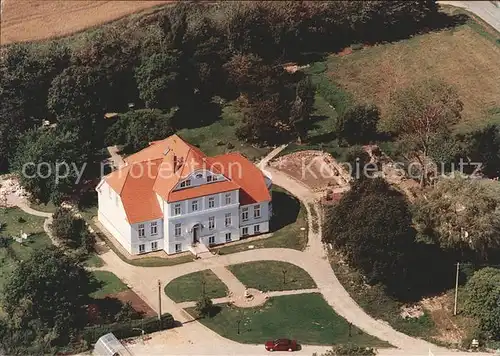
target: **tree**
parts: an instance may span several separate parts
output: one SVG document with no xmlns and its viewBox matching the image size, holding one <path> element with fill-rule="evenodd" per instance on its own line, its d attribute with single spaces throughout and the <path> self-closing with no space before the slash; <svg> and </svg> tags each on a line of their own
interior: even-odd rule
<svg viewBox="0 0 500 356">
<path fill-rule="evenodd" d="M 204 293 L 196 303 L 195 309 L 199 317 L 210 317 L 212 314 L 213 308 L 213 304 L 212 300 L 206 295 Z"/>
<path fill-rule="evenodd" d="M 391 97 L 390 112 L 387 119 L 381 122 L 382 128 L 394 134 L 401 140 L 405 142 L 410 160 L 415 159 L 419 162 L 421 169 L 420 182 L 423 187 L 427 179 L 427 161 L 432 140 L 439 136 L 448 134 L 451 127 L 459 121 L 463 105 L 454 88 L 442 82 L 434 80 L 424 80 L 397 92 Z"/>
<path fill-rule="evenodd" d="M 87 171 L 89 159 L 86 153 L 89 149 L 84 146 L 76 144 L 78 140 L 78 135 L 71 132 L 64 132 L 59 129 L 41 129 L 31 130 L 23 135 L 17 148 L 13 166 L 19 177 L 19 182 L 26 190 L 32 194 L 33 198 L 43 203 L 51 201 L 58 205 L 64 197 L 74 192 L 76 188 L 80 186 L 88 175 Z"/>
<path fill-rule="evenodd" d="M 86 324 L 86 311 L 85 306 L 89 300 L 88 294 L 95 290 L 96 285 L 90 273 L 83 268 L 79 263 L 63 253 L 59 248 L 52 247 L 36 250 L 30 259 L 22 261 L 8 279 L 4 288 L 3 309 L 10 318 L 23 320 L 21 324 L 39 320 L 42 326 L 53 330 L 59 340 L 67 340 L 73 331 L 80 329 Z M 26 301 L 31 306 L 20 314 L 19 301 Z"/>
<path fill-rule="evenodd" d="M 280 142 L 285 138 L 289 137 L 292 130 L 287 115 L 287 111 L 280 99 L 278 94 L 270 96 L 268 99 L 255 99 L 244 114 L 243 123 L 235 132 L 239 139 L 251 142 L 264 143 L 271 144 Z"/>
<path fill-rule="evenodd" d="M 415 203 L 415 221 L 419 230 L 430 236 L 442 247 L 464 252 L 471 250 L 481 258 L 487 258 L 488 253 L 500 247 L 500 189 L 497 182 L 485 180 L 471 180 L 458 175 L 454 177 L 440 179 L 433 187 L 429 187 L 425 192 L 424 196 Z"/>
<path fill-rule="evenodd" d="M 156 53 L 150 56 L 142 58 L 140 65 L 136 68 L 135 75 L 137 82 L 140 97 L 148 108 L 170 109 L 178 103 L 181 93 L 178 92 L 180 84 L 180 72 L 179 53 L 173 50 L 162 53 Z"/>
<path fill-rule="evenodd" d="M 305 138 L 310 121 L 310 116 L 313 109 L 315 92 L 314 88 L 309 77 L 307 77 L 297 82 L 296 89 L 295 100 L 291 106 L 290 115 L 290 123 L 300 142 Z"/>
<path fill-rule="evenodd" d="M 486 337 L 492 340 L 496 340 L 500 339 L 500 270 L 490 267 L 477 270 L 467 283 L 465 288 L 466 298 L 464 302 L 464 308 L 466 313 L 480 320 L 480 329 L 485 333 Z"/>
<path fill-rule="evenodd" d="M 142 109 L 128 112 L 124 114 L 111 126 L 106 134 L 108 144 L 111 145 L 119 144 L 123 146 L 123 151 L 128 152 L 135 152 L 148 146 L 149 142 L 167 137 L 174 133 L 172 121 L 172 115 L 169 113 L 164 113 L 159 110 Z"/>
<path fill-rule="evenodd" d="M 460 137 L 465 143 L 466 148 L 465 149 L 467 158 L 472 162 L 481 164 L 481 172 L 486 176 L 490 178 L 500 177 L 500 129 L 498 125 L 489 125 L 484 128 Z"/>
<path fill-rule="evenodd" d="M 367 278 L 370 284 L 382 283 L 387 286 L 402 289 L 406 288 L 405 282 L 408 268 L 411 266 L 415 235 L 412 225 L 412 217 L 405 196 L 391 187 L 381 178 L 356 180 L 350 191 L 345 193 L 337 205 L 333 206 L 327 214 L 323 241 L 332 244 L 343 252 L 348 261 L 352 266 L 361 270 Z"/>
<path fill-rule="evenodd" d="M 85 222 L 82 218 L 76 217 L 73 211 L 68 208 L 59 207 L 53 214 L 53 220 L 50 228 L 53 235 L 71 248 L 78 248 L 82 247 L 87 252 L 92 251 L 95 240 L 90 232 L 89 232 Z"/>
<path fill-rule="evenodd" d="M 380 110 L 374 105 L 356 105 L 346 110 L 343 115 L 340 116 L 337 122 L 336 131 L 339 137 L 350 145 L 357 144 L 366 144 L 376 139 L 377 137 L 377 126 L 380 116 Z"/>
<path fill-rule="evenodd" d="M 365 168 L 366 166 L 366 174 L 373 174 L 371 170 L 377 169 L 377 165 L 375 163 L 370 165 L 371 159 L 370 155 L 361 147 L 359 146 L 352 146 L 347 150 L 344 163 L 346 164 L 346 169 L 347 167 L 352 178 L 358 179 L 365 178 Z"/>
</svg>

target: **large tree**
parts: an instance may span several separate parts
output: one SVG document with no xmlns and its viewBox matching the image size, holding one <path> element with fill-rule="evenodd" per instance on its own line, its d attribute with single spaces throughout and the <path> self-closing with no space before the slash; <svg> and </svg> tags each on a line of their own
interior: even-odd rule
<svg viewBox="0 0 500 356">
<path fill-rule="evenodd" d="M 336 125 L 336 131 L 339 137 L 350 145 L 357 144 L 366 144 L 377 139 L 377 126 L 380 116 L 379 109 L 374 105 L 356 105 L 346 110 L 338 119 Z"/>
<path fill-rule="evenodd" d="M 135 152 L 148 146 L 149 142 L 167 137 L 174 133 L 172 125 L 172 115 L 169 113 L 164 113 L 159 110 L 142 109 L 127 112 L 127 113 L 120 115 L 119 119 L 110 127 L 106 134 L 108 145 L 114 145 L 118 144 L 123 146 L 123 152 Z"/>
<path fill-rule="evenodd" d="M 69 208 L 60 207 L 53 213 L 53 220 L 50 226 L 50 228 L 54 237 L 60 240 L 70 248 L 83 248 L 84 252 L 88 252 L 92 250 L 95 241 L 93 236 L 89 231 L 84 220 L 78 216 Z"/>
<path fill-rule="evenodd" d="M 486 176 L 492 178 L 500 177 L 500 129 L 498 125 L 489 125 L 481 129 L 467 134 L 460 137 L 465 144 L 466 157 L 474 164 L 480 165 L 480 171 Z M 471 165 L 469 172 L 479 167 L 472 166 Z"/>
<path fill-rule="evenodd" d="M 327 214 L 323 241 L 332 244 L 344 253 L 349 263 L 363 272 L 371 284 L 381 283 L 403 289 L 408 267 L 411 263 L 414 246 L 414 231 L 412 227 L 412 217 L 405 196 L 391 187 L 381 178 L 374 179 L 362 179 L 355 181 L 350 191 L 344 194 L 342 198 Z"/>
<path fill-rule="evenodd" d="M 77 187 L 84 183 L 84 179 L 88 176 L 88 169 L 89 159 L 86 153 L 89 148 L 75 143 L 79 141 L 78 134 L 57 129 L 47 128 L 27 131 L 22 137 L 16 151 L 14 162 L 14 169 L 19 175 L 20 184 L 36 199 L 43 203 L 52 202 L 59 204 L 64 197 L 74 192 Z"/>
<path fill-rule="evenodd" d="M 381 123 L 382 128 L 394 134 L 405 143 L 409 160 L 418 160 L 420 167 L 420 176 L 421 186 L 425 185 L 427 178 L 427 163 L 431 144 L 435 138 L 449 133 L 451 127 L 459 121 L 463 105 L 457 93 L 454 88 L 443 82 L 435 80 L 423 80 L 395 93 L 391 98 L 389 115 Z"/>
<path fill-rule="evenodd" d="M 309 78 L 307 77 L 300 80 L 296 85 L 296 89 L 295 98 L 291 106 L 290 115 L 290 123 L 300 143 L 306 136 L 310 123 L 310 116 L 312 112 L 314 103 L 315 90 Z"/>
<path fill-rule="evenodd" d="M 84 269 L 77 261 L 66 255 L 60 249 L 51 247 L 35 251 L 31 258 L 21 262 L 9 278 L 4 288 L 3 299 L 3 309 L 20 329 L 34 320 L 38 321 L 45 327 L 53 330 L 57 339 L 67 340 L 73 331 L 82 328 L 86 323 L 86 311 L 85 306 L 89 301 L 89 294 L 95 290 L 96 284 L 89 272 Z M 20 305 L 27 305 L 22 309 Z"/>
<path fill-rule="evenodd" d="M 183 94 L 178 92 L 181 84 L 179 54 L 177 51 L 166 51 L 162 53 L 157 53 L 147 57 L 143 57 L 140 64 L 136 69 L 135 76 L 137 83 L 140 97 L 148 108 L 170 109 L 178 103 Z"/>
<path fill-rule="evenodd" d="M 495 268 L 487 267 L 475 272 L 471 279 L 467 282 L 465 290 L 466 294 L 466 298 L 464 302 L 464 308 L 467 313 L 479 319 L 481 329 L 489 339 L 496 340 L 500 340 L 500 270 Z"/>
<path fill-rule="evenodd" d="M 458 175 L 456 177 L 440 179 L 433 187 L 429 187 L 425 193 L 415 204 L 415 220 L 419 230 L 430 236 L 443 247 L 465 252 L 471 250 L 481 257 L 486 258 L 488 253 L 500 248 L 500 187 L 496 181 L 467 179 Z"/>
</svg>

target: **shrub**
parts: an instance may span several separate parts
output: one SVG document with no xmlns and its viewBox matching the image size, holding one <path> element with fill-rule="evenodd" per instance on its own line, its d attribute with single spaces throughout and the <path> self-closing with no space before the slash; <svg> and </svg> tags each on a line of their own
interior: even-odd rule
<svg viewBox="0 0 500 356">
<path fill-rule="evenodd" d="M 174 326 L 174 320 L 171 314 L 167 313 L 161 315 L 160 322 L 157 317 L 150 317 L 142 319 L 95 326 L 84 328 L 82 335 L 83 339 L 90 344 L 95 343 L 101 336 L 111 332 L 119 339 L 120 339 L 142 335 L 142 329 L 146 333 L 150 333 L 171 328 Z"/>
<path fill-rule="evenodd" d="M 374 105 L 357 105 L 347 109 L 339 118 L 336 129 L 338 136 L 349 144 L 365 144 L 377 139 L 377 125 L 380 118 L 380 110 Z"/>
<path fill-rule="evenodd" d="M 18 220 L 19 223 L 25 223 L 26 221 L 23 217 L 19 217 Z"/>
<path fill-rule="evenodd" d="M 212 313 L 213 307 L 213 303 L 211 299 L 208 296 L 204 295 L 197 301 L 195 309 L 199 317 L 206 317 L 206 316 L 210 317 Z"/>
</svg>

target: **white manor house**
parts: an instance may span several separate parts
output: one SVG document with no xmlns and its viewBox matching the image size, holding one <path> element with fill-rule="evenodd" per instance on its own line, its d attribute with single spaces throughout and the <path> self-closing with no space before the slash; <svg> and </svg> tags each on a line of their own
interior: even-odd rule
<svg viewBox="0 0 500 356">
<path fill-rule="evenodd" d="M 125 165 L 104 177 L 96 188 L 98 195 L 98 220 L 131 255 L 140 254 L 159 250 L 163 250 L 170 254 L 193 250 L 198 245 L 210 246 L 238 240 L 243 237 L 269 232 L 269 221 L 272 215 L 271 196 L 271 179 L 266 176 L 250 161 L 238 153 L 230 153 L 209 158 L 197 148 L 184 141 L 176 134 L 163 140 L 151 142 L 149 147 L 125 158 Z"/>
</svg>

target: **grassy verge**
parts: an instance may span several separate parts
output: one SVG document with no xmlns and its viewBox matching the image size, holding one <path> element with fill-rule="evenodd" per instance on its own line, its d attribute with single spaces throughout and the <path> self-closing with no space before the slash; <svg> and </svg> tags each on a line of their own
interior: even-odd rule
<svg viewBox="0 0 500 356">
<path fill-rule="evenodd" d="M 318 214 L 315 208 L 314 204 L 309 204 L 308 206 L 311 214 L 312 225 L 312 229 L 314 233 L 318 233 L 319 229 L 319 219 Z"/>
<path fill-rule="evenodd" d="M 53 213 L 56 211 L 57 207 L 51 202 L 47 203 L 49 204 L 38 203 L 40 204 L 32 203 L 30 203 L 30 207 L 35 210 L 48 213 Z"/>
<path fill-rule="evenodd" d="M 289 248 L 299 250 L 303 250 L 307 244 L 307 236 L 300 228 L 304 227 L 307 228 L 307 213 L 305 207 L 301 204 L 299 200 L 283 189 L 275 186 L 272 191 L 273 216 L 271 219 L 271 226 L 272 236 L 264 239 L 251 241 L 250 242 L 230 245 L 215 249 L 221 254 L 228 254 L 248 250 L 249 246 L 253 246 L 254 249 L 261 248 Z"/>
<path fill-rule="evenodd" d="M 416 319 L 403 320 L 400 315 L 402 304 L 387 295 L 381 286 L 369 286 L 365 284 L 361 274 L 342 262 L 340 256 L 330 252 L 329 256 L 331 265 L 338 279 L 354 300 L 370 315 L 376 319 L 381 319 L 388 322 L 393 328 L 406 334 L 417 337 L 428 338 L 434 336 L 436 331 L 434 323 L 428 314 Z"/>
<path fill-rule="evenodd" d="M 229 270 L 247 287 L 257 289 L 261 291 L 276 291 L 301 289 L 316 288 L 316 285 L 308 273 L 301 268 L 289 263 L 277 261 L 258 261 L 228 266 Z"/>
<path fill-rule="evenodd" d="M 203 292 L 204 287 L 206 295 L 211 298 L 220 298 L 227 295 L 227 289 L 224 283 L 210 270 L 205 270 L 203 271 L 197 272 L 185 275 L 175 279 L 168 284 L 167 285 L 164 290 L 167 296 L 176 302 L 195 301 L 199 299 Z"/>
<path fill-rule="evenodd" d="M 90 295 L 92 296 L 90 297 L 98 299 L 103 298 L 107 295 L 116 293 L 129 289 L 117 276 L 110 272 L 106 271 L 94 271 L 92 273 L 96 279 L 101 285 L 99 289 Z"/>
<path fill-rule="evenodd" d="M 88 267 L 93 267 L 98 268 L 103 266 L 104 264 L 103 260 L 96 254 L 94 253 L 92 254 L 90 254 L 86 261 L 84 263 L 85 266 Z"/>
<path fill-rule="evenodd" d="M 206 126 L 196 128 L 182 129 L 178 133 L 182 138 L 195 145 L 198 145 L 203 152 L 209 156 L 213 156 L 233 151 L 237 151 L 241 153 L 251 160 L 255 160 L 263 156 L 271 150 L 267 147 L 256 147 L 238 140 L 235 133 L 242 120 L 243 116 L 238 108 L 236 103 L 232 102 L 223 107 L 220 117 L 210 124 Z"/>
<path fill-rule="evenodd" d="M 236 308 L 225 305 L 217 306 L 219 312 L 211 318 L 204 318 L 199 321 L 222 336 L 241 343 L 262 343 L 268 340 L 286 337 L 296 339 L 299 343 L 306 344 L 328 345 L 344 343 L 349 343 L 366 346 L 379 346 L 386 347 L 390 345 L 364 333 L 353 326 L 351 330 L 351 337 L 349 337 L 349 325 L 347 321 L 335 313 L 319 294 L 307 294 L 303 295 L 282 296 L 269 299 L 263 307 L 253 308 Z M 191 307 L 188 312 L 195 316 L 195 312 Z M 240 329 L 238 334 L 238 321 L 240 321 Z"/>
</svg>

